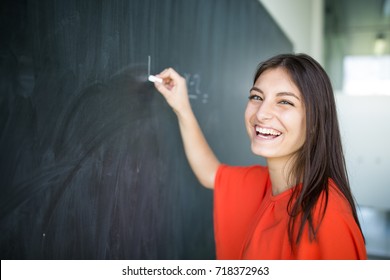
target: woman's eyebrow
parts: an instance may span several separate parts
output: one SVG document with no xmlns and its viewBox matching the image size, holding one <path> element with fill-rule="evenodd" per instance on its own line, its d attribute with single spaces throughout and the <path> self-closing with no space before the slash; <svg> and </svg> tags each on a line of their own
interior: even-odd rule
<svg viewBox="0 0 390 280">
<path fill-rule="evenodd" d="M 252 91 L 256 91 L 260 93 L 262 93 L 264 92 L 260 89 L 254 86 L 250 89 L 250 93 Z"/>
<path fill-rule="evenodd" d="M 300 98 L 295 94 L 291 92 L 280 92 L 275 95 L 277 96 L 290 96 L 295 98 L 300 101 Z M 254 86 L 250 89 L 250 93 L 252 91 L 256 91 L 263 94 L 265 93 L 259 88 Z"/>
<path fill-rule="evenodd" d="M 300 98 L 295 94 L 291 92 L 280 92 L 275 95 L 280 96 L 290 96 L 295 98 L 300 101 Z"/>
</svg>

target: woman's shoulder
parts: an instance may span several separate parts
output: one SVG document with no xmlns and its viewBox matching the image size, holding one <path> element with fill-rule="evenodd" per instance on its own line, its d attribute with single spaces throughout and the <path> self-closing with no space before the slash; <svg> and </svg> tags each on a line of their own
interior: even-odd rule
<svg viewBox="0 0 390 280">
<path fill-rule="evenodd" d="M 359 235 L 361 234 L 353 215 L 352 207 L 348 201 L 341 192 L 333 181 L 329 179 L 328 197 L 327 202 L 323 197 L 319 207 L 317 207 L 317 211 L 319 210 L 321 211 L 326 204 L 326 208 L 321 224 L 327 228 L 336 236 L 336 233 L 344 230 L 349 234 L 353 233 Z"/>
<path fill-rule="evenodd" d="M 321 258 L 328 259 L 366 259 L 366 254 L 363 236 L 353 216 L 351 206 L 347 200 L 333 181 L 329 180 L 327 200 L 325 192 L 323 193 L 316 206 L 314 216 L 315 220 L 320 221 L 320 224 L 317 233 L 318 243 L 314 243 L 320 247 Z M 325 206 L 325 212 L 323 212 Z"/>
<path fill-rule="evenodd" d="M 339 189 L 336 184 L 333 180 L 329 179 L 327 191 L 323 190 L 315 205 L 314 209 L 314 215 L 315 219 L 331 221 L 335 219 L 353 219 L 351 206 L 347 200 Z"/>
<path fill-rule="evenodd" d="M 216 180 L 216 186 L 230 186 L 248 188 L 256 188 L 259 186 L 263 185 L 265 186 L 267 182 L 269 177 L 268 168 L 264 166 L 259 165 L 243 166 L 234 166 L 223 164 L 221 164 L 217 171 Z"/>
<path fill-rule="evenodd" d="M 331 211 L 335 211 L 340 213 L 344 213 L 348 215 L 352 214 L 351 206 L 336 184 L 332 179 L 329 179 L 328 190 L 328 204 L 329 208 Z"/>
<path fill-rule="evenodd" d="M 265 166 L 258 165 L 242 166 L 236 166 L 224 164 L 221 164 L 218 169 L 218 172 L 234 175 L 239 176 L 246 176 L 251 175 L 255 176 L 268 175 L 268 168 Z"/>
</svg>

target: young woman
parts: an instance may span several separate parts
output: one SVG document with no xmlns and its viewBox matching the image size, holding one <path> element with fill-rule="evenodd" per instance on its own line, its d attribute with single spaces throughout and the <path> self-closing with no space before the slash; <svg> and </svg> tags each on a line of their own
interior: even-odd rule
<svg viewBox="0 0 390 280">
<path fill-rule="evenodd" d="M 186 155 L 193 171 L 203 186 L 214 189 L 214 214 L 216 250 L 218 259 L 367 259 L 364 239 L 360 226 L 353 197 L 350 189 L 343 154 L 333 93 L 329 79 L 322 67 L 312 57 L 302 54 L 282 54 L 274 57 L 260 64 L 255 75 L 245 114 L 245 121 L 253 153 L 266 158 L 267 166 L 234 167 L 221 164 L 216 157 L 206 141 L 190 106 L 185 79 L 172 69 L 167 69 L 157 75 L 163 79 L 163 83 L 155 83 L 157 90 L 161 93 L 177 115 Z"/>
</svg>

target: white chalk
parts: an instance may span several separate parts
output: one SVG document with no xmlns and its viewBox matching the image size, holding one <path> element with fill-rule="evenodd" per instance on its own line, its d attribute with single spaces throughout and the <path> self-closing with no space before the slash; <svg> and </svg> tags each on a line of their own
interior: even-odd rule
<svg viewBox="0 0 390 280">
<path fill-rule="evenodd" d="M 150 76 L 151 61 L 151 57 L 149 54 L 148 59 L 148 76 Z"/>
<path fill-rule="evenodd" d="M 163 81 L 163 79 L 155 76 L 153 75 L 149 75 L 148 80 L 151 82 L 155 82 L 162 83 Z"/>
</svg>

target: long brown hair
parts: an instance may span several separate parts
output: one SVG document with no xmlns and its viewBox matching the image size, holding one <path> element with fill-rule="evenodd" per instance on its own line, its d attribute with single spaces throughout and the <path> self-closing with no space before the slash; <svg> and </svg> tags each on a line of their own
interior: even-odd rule
<svg viewBox="0 0 390 280">
<path fill-rule="evenodd" d="M 288 225 L 290 244 L 299 243 L 306 223 L 308 223 L 310 240 L 315 240 L 320 221 L 316 226 L 313 222 L 313 210 L 321 194 L 325 193 L 325 204 L 322 208 L 321 220 L 325 213 L 327 204 L 329 179 L 333 180 L 336 186 L 344 196 L 350 205 L 354 219 L 361 230 L 357 214 L 355 202 L 350 188 L 343 151 L 337 116 L 335 101 L 331 83 L 327 74 L 318 62 L 306 54 L 281 54 L 269 59 L 259 65 L 254 78 L 254 83 L 265 70 L 281 67 L 285 69 L 302 94 L 306 111 L 306 138 L 305 142 L 296 155 L 290 173 L 290 178 L 294 178 L 296 186 L 301 184 L 301 188 L 295 188 L 288 207 L 290 217 Z M 294 237 L 294 227 L 300 222 L 298 233 Z M 301 213 L 300 221 L 296 221 Z"/>
</svg>

